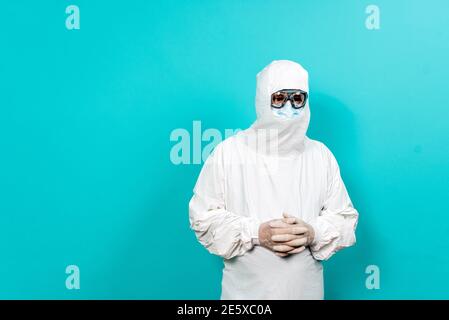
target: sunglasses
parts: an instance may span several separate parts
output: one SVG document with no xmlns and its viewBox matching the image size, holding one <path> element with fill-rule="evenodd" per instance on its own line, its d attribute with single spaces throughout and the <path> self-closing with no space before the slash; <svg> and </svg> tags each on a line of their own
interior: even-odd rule
<svg viewBox="0 0 449 320">
<path fill-rule="evenodd" d="M 306 103 L 308 96 L 307 92 L 297 89 L 283 89 L 276 92 L 271 95 L 271 107 L 279 109 L 283 107 L 287 101 L 290 101 L 293 108 L 298 109 L 304 107 Z"/>
</svg>

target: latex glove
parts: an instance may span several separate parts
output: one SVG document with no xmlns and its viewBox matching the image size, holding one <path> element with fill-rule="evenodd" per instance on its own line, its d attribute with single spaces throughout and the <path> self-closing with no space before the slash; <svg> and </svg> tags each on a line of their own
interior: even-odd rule
<svg viewBox="0 0 449 320">
<path fill-rule="evenodd" d="M 295 249 L 287 252 L 287 254 L 292 254 L 301 252 L 314 241 L 315 233 L 313 227 L 305 222 L 303 220 L 288 214 L 284 213 L 283 215 L 284 217 L 281 221 L 290 225 L 295 226 L 305 231 L 301 234 L 281 234 L 273 235 L 272 240 L 276 242 L 280 242 L 286 245 L 295 247 Z"/>
<path fill-rule="evenodd" d="M 283 219 L 275 219 L 261 224 L 259 228 L 259 244 L 271 250 L 277 255 L 283 257 L 287 256 L 291 254 L 300 252 L 305 249 L 304 245 L 307 241 L 307 237 L 303 235 L 309 231 L 306 227 L 295 223 L 297 220 L 285 220 L 285 215 Z"/>
</svg>

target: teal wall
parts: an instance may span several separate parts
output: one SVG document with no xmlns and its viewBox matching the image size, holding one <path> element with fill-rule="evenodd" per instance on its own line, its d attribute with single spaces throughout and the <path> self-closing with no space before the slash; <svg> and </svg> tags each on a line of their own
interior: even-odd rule
<svg viewBox="0 0 449 320">
<path fill-rule="evenodd" d="M 192 133 L 193 120 L 200 120 L 203 129 L 247 128 L 254 119 L 255 74 L 273 59 L 290 59 L 301 63 L 310 73 L 312 119 L 308 136 L 325 142 L 337 157 L 350 195 L 360 214 L 357 245 L 338 254 L 325 264 L 326 298 L 334 299 L 449 298 L 449 215 L 445 202 L 448 196 L 449 158 L 449 86 L 449 2 L 445 0 L 305 1 L 71 1 L 10 1 L 0 4 L 0 298 L 219 299 L 222 261 L 202 248 L 189 228 L 188 203 L 201 165 L 174 165 L 170 159 L 172 130 L 183 127 Z M 65 8 L 72 3 L 80 7 L 80 30 L 67 30 Z M 380 30 L 367 30 L 365 8 L 372 3 L 380 8 Z M 380 267 L 380 290 L 367 290 L 365 269 L 369 264 Z M 67 264 L 80 267 L 80 290 L 68 290 L 65 285 Z"/>
</svg>

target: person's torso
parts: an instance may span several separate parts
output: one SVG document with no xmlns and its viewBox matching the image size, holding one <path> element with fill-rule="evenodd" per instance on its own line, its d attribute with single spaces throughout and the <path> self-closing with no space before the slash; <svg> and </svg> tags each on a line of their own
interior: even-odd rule
<svg viewBox="0 0 449 320">
<path fill-rule="evenodd" d="M 225 184 L 224 193 L 226 209 L 244 216 L 257 217 L 261 222 L 282 217 L 283 212 L 299 217 L 307 222 L 319 215 L 326 197 L 327 185 L 327 168 L 322 149 L 317 141 L 306 138 L 304 151 L 300 156 L 293 158 L 279 158 L 260 155 L 250 149 L 235 136 L 223 145 Z"/>
<path fill-rule="evenodd" d="M 225 182 L 224 198 L 227 210 L 245 216 L 257 218 L 261 222 L 282 218 L 283 211 L 307 222 L 319 215 L 325 199 L 327 187 L 327 168 L 319 142 L 306 138 L 304 152 L 296 158 L 278 158 L 263 156 L 251 150 L 241 141 L 238 135 L 226 141 L 223 147 Z M 279 257 L 264 247 L 257 246 L 243 255 L 224 261 L 221 299 L 323 299 L 322 264 L 314 259 L 309 250 L 284 258 Z"/>
</svg>

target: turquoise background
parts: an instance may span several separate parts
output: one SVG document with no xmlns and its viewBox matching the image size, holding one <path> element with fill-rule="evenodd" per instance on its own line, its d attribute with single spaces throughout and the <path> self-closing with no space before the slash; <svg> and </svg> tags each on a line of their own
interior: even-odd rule
<svg viewBox="0 0 449 320">
<path fill-rule="evenodd" d="M 381 11 L 381 30 L 371 31 L 365 28 L 367 1 L 118 1 L 7 1 L 0 8 L 0 298 L 113 299 L 219 299 L 222 261 L 203 249 L 188 226 L 188 202 L 201 165 L 172 165 L 170 133 L 178 127 L 192 131 L 192 121 L 201 120 L 202 129 L 247 128 L 254 119 L 255 74 L 274 59 L 289 59 L 300 62 L 309 72 L 312 116 L 309 137 L 325 142 L 336 156 L 353 203 L 360 212 L 357 245 L 338 254 L 325 264 L 326 299 L 449 298 L 449 215 L 445 202 L 449 193 L 449 128 L 448 111 L 449 1 L 375 0 Z M 72 3 L 80 7 L 82 29 L 69 31 L 65 26 L 65 8 Z M 67 290 L 65 268 L 72 263 L 81 268 L 81 290 Z M 380 290 L 365 289 L 365 268 L 374 263 L 381 271 Z"/>
</svg>

